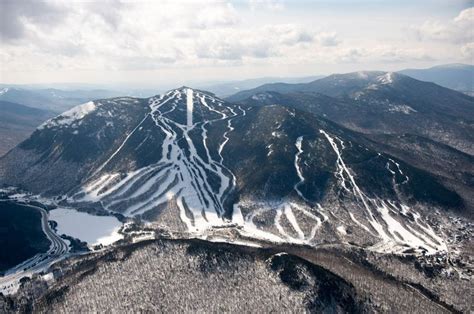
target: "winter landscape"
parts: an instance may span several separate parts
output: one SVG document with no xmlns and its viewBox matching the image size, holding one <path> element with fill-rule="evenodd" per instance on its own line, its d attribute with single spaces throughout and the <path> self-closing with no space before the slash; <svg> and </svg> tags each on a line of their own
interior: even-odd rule
<svg viewBox="0 0 474 314">
<path fill-rule="evenodd" d="M 438 2 L 346 1 L 96 1 L 88 2 L 1 0 L 0 111 L 0 313 L 93 312 L 370 313 L 469 313 L 473 311 L 474 113 L 474 79 L 473 50 L 474 9 L 469 1 Z"/>
</svg>

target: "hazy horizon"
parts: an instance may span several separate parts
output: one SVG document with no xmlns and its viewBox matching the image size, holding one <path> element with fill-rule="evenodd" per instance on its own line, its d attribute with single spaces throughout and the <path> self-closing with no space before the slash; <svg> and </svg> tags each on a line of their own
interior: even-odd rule
<svg viewBox="0 0 474 314">
<path fill-rule="evenodd" d="M 303 81 L 310 81 L 333 74 L 343 74 L 351 72 L 339 72 L 337 73 L 323 73 L 325 74 L 315 73 L 314 75 L 296 76 L 271 76 L 251 77 L 234 80 L 230 79 L 193 81 L 185 80 L 174 82 L 165 82 L 158 84 L 147 82 L 140 83 L 136 82 L 132 83 L 127 81 L 115 82 L 101 82 L 97 83 L 83 82 L 56 82 L 34 83 L 23 83 L 21 84 L 0 82 L 0 87 L 5 86 L 11 87 L 40 89 L 43 88 L 52 88 L 68 90 L 116 89 L 125 87 L 129 89 L 146 90 L 151 90 L 156 89 L 162 91 L 175 88 L 181 86 L 188 86 L 200 88 L 206 87 L 210 87 L 229 84 L 233 83 L 257 81 L 266 81 L 270 83 L 286 82 L 286 81 L 299 79 Z M 455 65 L 459 64 L 463 66 L 471 66 L 473 65 L 458 63 L 450 63 L 446 64 L 437 64 L 424 68 L 404 68 L 390 71 L 395 72 L 404 70 L 421 69 L 426 69 L 448 65 Z M 369 70 L 362 69 L 352 72 L 365 71 L 386 71 L 383 69 L 377 69 Z M 260 84 L 266 84 L 265 82 Z"/>
</svg>

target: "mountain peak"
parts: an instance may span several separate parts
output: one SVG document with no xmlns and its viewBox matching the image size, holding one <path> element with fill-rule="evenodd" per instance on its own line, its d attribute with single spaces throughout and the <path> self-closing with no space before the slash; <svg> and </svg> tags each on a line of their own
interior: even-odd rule
<svg viewBox="0 0 474 314">
<path fill-rule="evenodd" d="M 189 86 L 184 85 L 182 86 L 177 88 L 171 89 L 161 95 L 169 95 L 177 92 L 183 95 L 185 95 L 189 92 L 187 91 L 192 91 L 193 93 L 197 93 L 201 95 L 205 95 L 213 98 L 218 99 L 218 98 L 214 93 L 204 90 L 194 88 Z"/>
<path fill-rule="evenodd" d="M 377 76 L 377 81 L 382 84 L 387 85 L 387 84 L 391 84 L 394 82 L 395 74 L 394 72 L 388 72 L 386 73 L 378 77 Z"/>
</svg>

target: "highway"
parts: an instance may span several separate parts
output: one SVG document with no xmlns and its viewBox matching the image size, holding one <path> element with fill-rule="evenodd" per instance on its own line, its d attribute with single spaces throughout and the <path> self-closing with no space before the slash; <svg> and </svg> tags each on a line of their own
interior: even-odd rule
<svg viewBox="0 0 474 314">
<path fill-rule="evenodd" d="M 51 243 L 50 247 L 46 253 L 40 253 L 20 264 L 8 270 L 3 277 L 0 277 L 0 292 L 6 295 L 16 292 L 19 286 L 20 279 L 24 277 L 30 277 L 34 274 L 46 270 L 54 263 L 68 256 L 69 247 L 67 242 L 58 236 L 51 228 L 48 221 L 48 212 L 40 207 L 27 204 L 23 204 L 21 205 L 34 208 L 41 213 L 41 222 L 43 231 Z"/>
</svg>

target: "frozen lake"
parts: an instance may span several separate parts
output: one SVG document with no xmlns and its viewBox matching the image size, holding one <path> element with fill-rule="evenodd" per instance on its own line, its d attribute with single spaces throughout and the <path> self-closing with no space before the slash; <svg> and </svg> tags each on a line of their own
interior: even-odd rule
<svg viewBox="0 0 474 314">
<path fill-rule="evenodd" d="M 122 239 L 122 235 L 117 232 L 123 224 L 113 216 L 97 216 L 67 208 L 58 208 L 49 212 L 49 219 L 58 222 L 57 231 L 59 235 L 65 234 L 83 241 L 87 242 L 89 246 L 98 245 L 96 244 L 108 245 Z"/>
</svg>

